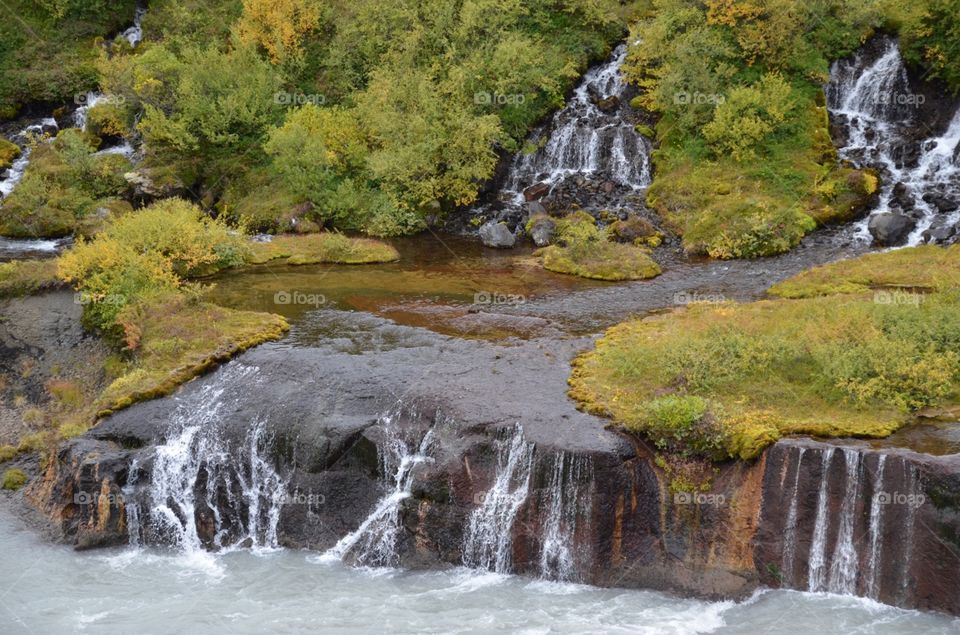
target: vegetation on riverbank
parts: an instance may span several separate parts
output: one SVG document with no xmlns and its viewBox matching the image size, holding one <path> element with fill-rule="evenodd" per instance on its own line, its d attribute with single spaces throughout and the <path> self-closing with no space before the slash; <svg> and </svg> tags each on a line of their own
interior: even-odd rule
<svg viewBox="0 0 960 635">
<path fill-rule="evenodd" d="M 918 266 L 934 259 L 931 249 L 947 254 L 948 250 L 932 247 L 872 256 L 803 274 L 778 286 L 795 290 L 807 283 L 811 292 L 796 300 L 768 300 L 745 304 L 694 304 L 667 314 L 628 322 L 609 329 L 593 351 L 575 360 L 570 393 L 587 411 L 612 417 L 617 424 L 648 437 L 660 449 L 683 456 L 751 459 L 783 434 L 807 434 L 819 436 L 887 436 L 922 409 L 955 404 L 960 396 L 960 288 L 955 277 L 942 280 L 926 294 L 874 295 L 842 286 L 845 280 L 857 280 L 859 271 L 883 267 L 892 260 L 917 277 L 900 277 L 906 287 L 924 288 L 929 275 Z M 836 292 L 820 283 L 828 275 L 836 275 Z"/>
<path fill-rule="evenodd" d="M 634 280 L 653 278 L 662 272 L 643 247 L 611 241 L 611 231 L 607 228 L 599 229 L 590 215 L 584 212 L 577 212 L 556 221 L 557 244 L 540 249 L 537 253 L 545 269 L 559 273 L 569 274 L 591 279 L 611 281 Z"/>
<path fill-rule="evenodd" d="M 129 203 L 119 198 L 127 187 L 123 174 L 131 169 L 131 162 L 122 154 L 94 154 L 99 140 L 93 139 L 76 129 L 62 131 L 51 143 L 37 142 L 34 146 L 28 167 L 21 181 L 0 206 L 0 235 L 19 237 L 57 237 L 71 235 L 92 235 L 110 218 L 128 213 L 132 209 Z"/>
<path fill-rule="evenodd" d="M 828 78 L 830 61 L 849 55 L 880 27 L 926 32 L 916 26 L 925 14 L 922 9 L 907 15 L 893 3 L 834 0 L 813 3 L 788 0 L 771 3 L 737 2 L 726 0 L 653 0 L 648 16 L 635 25 L 625 72 L 644 91 L 635 103 L 659 114 L 656 132 L 660 147 L 654 154 L 654 180 L 648 192 L 648 203 L 682 236 L 685 250 L 718 258 L 760 257 L 788 251 L 819 224 L 846 221 L 864 212 L 878 186 L 875 174 L 839 166 L 830 137 L 822 87 Z"/>
<path fill-rule="evenodd" d="M 276 236 L 267 241 L 253 242 L 250 246 L 250 253 L 246 259 L 248 263 L 254 265 L 275 262 L 292 265 L 302 265 L 323 263 L 342 264 L 366 264 L 390 262 L 400 259 L 399 252 L 389 244 L 371 239 L 353 238 L 331 232 L 290 236 Z"/>
<path fill-rule="evenodd" d="M 0 298 L 19 297 L 35 294 L 62 286 L 63 282 L 57 277 L 57 261 L 53 259 L 45 259 L 43 260 L 24 260 L 0 263 Z"/>
</svg>

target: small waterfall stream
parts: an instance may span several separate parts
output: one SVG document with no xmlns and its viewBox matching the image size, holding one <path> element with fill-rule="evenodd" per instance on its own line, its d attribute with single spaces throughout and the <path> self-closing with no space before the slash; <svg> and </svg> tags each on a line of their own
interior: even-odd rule
<svg viewBox="0 0 960 635">
<path fill-rule="evenodd" d="M 539 576 L 546 579 L 565 581 L 576 581 L 580 579 L 579 567 L 582 563 L 577 553 L 576 539 L 578 527 L 589 521 L 592 506 L 594 474 L 592 462 L 589 457 L 569 454 L 561 451 L 554 454 L 553 468 L 547 494 L 547 513 L 542 538 L 542 547 L 539 565 Z"/>
<path fill-rule="evenodd" d="M 277 528 L 286 493 L 286 483 L 267 458 L 269 442 L 262 420 L 255 422 L 241 439 L 233 440 L 227 429 L 230 402 L 237 397 L 229 387 L 249 384 L 257 379 L 259 369 L 234 362 L 223 369 L 215 382 L 207 384 L 198 392 L 183 400 L 172 419 L 166 441 L 130 467 L 131 477 L 123 492 L 131 545 L 155 544 L 172 545 L 184 552 L 241 547 L 274 548 L 278 546 Z"/>
<path fill-rule="evenodd" d="M 517 202 L 523 202 L 522 189 L 539 182 L 553 185 L 571 174 L 600 175 L 622 185 L 637 189 L 645 188 L 650 183 L 649 142 L 636 132 L 634 125 L 623 119 L 616 111 L 626 87 L 620 69 L 627 55 L 627 47 L 624 43 L 616 49 L 608 62 L 587 72 L 565 107 L 553 116 L 548 139 L 534 137 L 533 141 L 542 145 L 537 151 L 529 154 L 519 153 L 515 158 L 506 190 L 515 194 Z M 613 108 L 601 108 L 603 100 L 611 100 Z"/>
<path fill-rule="evenodd" d="M 840 157 L 860 167 L 875 167 L 883 180 L 879 203 L 868 218 L 857 224 L 857 236 L 870 241 L 869 225 L 871 217 L 888 212 L 903 215 L 910 230 L 904 241 L 907 246 L 927 242 L 947 242 L 955 236 L 960 218 L 960 198 L 957 194 L 960 183 L 960 108 L 956 112 L 943 134 L 932 134 L 922 116 L 925 98 L 912 88 L 896 39 L 882 40 L 882 51 L 874 58 L 862 51 L 853 57 L 834 64 L 826 91 L 831 117 L 846 128 L 848 140 L 839 150 Z"/>
<path fill-rule="evenodd" d="M 23 176 L 28 165 L 32 146 L 46 133 L 52 138 L 59 132 L 58 124 L 53 117 L 46 117 L 28 125 L 9 140 L 21 147 L 21 154 L 5 173 L 0 172 L 0 201 L 10 195 Z M 83 96 L 82 102 L 72 115 L 72 126 L 85 131 L 87 123 L 87 115 L 90 109 L 105 98 L 100 92 L 90 92 Z M 143 38 L 142 21 L 147 11 L 146 4 L 138 4 L 135 9 L 133 24 L 124 31 L 122 35 L 129 43 L 131 47 L 136 48 Z M 128 141 L 119 145 L 99 151 L 97 154 L 121 154 L 130 158 L 135 151 Z"/>
<path fill-rule="evenodd" d="M 397 410 L 381 417 L 380 421 L 387 438 L 380 449 L 384 475 L 390 475 L 392 482 L 390 491 L 380 499 L 372 511 L 357 529 L 341 538 L 336 545 L 323 554 L 321 560 L 343 560 L 349 557 L 357 564 L 364 566 L 396 566 L 399 559 L 396 548 L 397 539 L 400 529 L 400 507 L 402 502 L 410 497 L 415 477 L 415 468 L 419 465 L 433 461 L 429 454 L 433 440 L 433 429 L 428 430 L 417 444 L 407 441 L 399 424 L 399 407 Z"/>
<path fill-rule="evenodd" d="M 778 486 L 778 509 L 786 510 L 786 521 L 780 526 L 783 536 L 781 546 L 782 586 L 815 592 L 865 596 L 878 601 L 902 601 L 910 584 L 918 510 L 926 501 L 920 475 L 908 458 L 851 447 L 830 446 L 815 448 L 792 447 L 790 464 L 797 463 L 791 484 Z M 804 554 L 804 535 L 810 535 L 808 551 Z M 803 556 L 806 555 L 806 581 L 803 577 Z M 838 449 L 842 452 L 843 461 L 835 461 Z M 807 501 L 806 495 L 816 491 L 815 499 Z M 813 457 L 804 469 L 803 458 Z M 819 471 L 812 471 L 815 462 L 819 462 Z"/>
<path fill-rule="evenodd" d="M 463 552 L 464 564 L 470 568 L 487 569 L 499 573 L 511 573 L 513 525 L 521 506 L 526 502 L 529 490 L 533 463 L 534 446 L 524 440 L 521 428 L 518 424 L 508 439 L 497 439 L 497 467 L 495 481 L 489 490 L 483 497 L 480 505 L 471 514 L 466 534 Z"/>
<path fill-rule="evenodd" d="M 839 514 L 839 529 L 833 554 L 831 560 L 827 589 L 831 592 L 845 594 L 856 594 L 858 567 L 859 563 L 854 537 L 857 504 L 860 497 L 860 453 L 854 449 L 843 449 L 846 469 L 845 488 L 844 495 Z"/>
<path fill-rule="evenodd" d="M 588 529 L 594 490 L 594 468 L 590 457 L 555 451 L 539 456 L 534 445 L 524 440 L 522 429 L 518 424 L 507 438 L 496 439 L 497 461 L 494 482 L 482 497 L 480 505 L 472 512 L 464 541 L 463 563 L 470 568 L 490 570 L 499 573 L 516 573 L 512 559 L 515 527 L 521 515 L 536 519 L 526 525 L 526 538 L 539 548 L 539 555 L 534 564 L 539 578 L 562 581 L 580 581 L 584 555 L 579 549 L 577 541 L 578 531 Z M 549 475 L 543 484 L 535 489 L 534 484 L 538 474 Z"/>
<path fill-rule="evenodd" d="M 878 462 L 873 481 L 873 494 L 871 500 L 869 523 L 869 557 L 867 563 L 867 596 L 876 600 L 879 593 L 879 570 L 881 562 L 880 557 L 883 548 L 882 539 L 883 508 L 881 504 L 884 494 L 883 477 L 887 455 L 881 454 L 878 458 Z"/>
<path fill-rule="evenodd" d="M 829 500 L 828 492 L 830 463 L 834 453 L 835 448 L 831 447 L 822 452 L 822 473 L 817 502 L 817 510 L 809 556 L 808 591 L 824 591 L 826 571 L 825 563 L 826 559 L 826 544 L 829 512 L 828 508 Z"/>
</svg>

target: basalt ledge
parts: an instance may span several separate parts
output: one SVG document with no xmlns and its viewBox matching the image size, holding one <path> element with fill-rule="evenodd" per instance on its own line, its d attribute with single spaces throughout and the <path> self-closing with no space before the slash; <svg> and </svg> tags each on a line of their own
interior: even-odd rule
<svg viewBox="0 0 960 635">
<path fill-rule="evenodd" d="M 329 554 L 352 532 L 362 531 L 373 510 L 389 501 L 390 541 L 368 539 L 367 551 L 349 548 L 334 555 L 346 561 L 428 569 L 465 565 L 498 571 L 612 587 L 643 588 L 713 599 L 745 597 L 760 585 L 858 595 L 902 607 L 960 614 L 960 537 L 960 456 L 931 456 L 904 450 L 879 450 L 800 439 L 780 440 L 754 462 L 721 465 L 708 493 L 671 493 L 667 479 L 644 444 L 609 431 L 613 450 L 540 445 L 524 440 L 522 426 L 493 425 L 465 430 L 436 405 L 396 411 L 392 420 L 416 445 L 415 460 L 402 466 L 403 483 L 391 483 L 385 469 L 397 470 L 404 457 L 396 453 L 385 463 L 383 443 L 396 443 L 381 417 L 298 436 L 274 435 L 273 469 L 285 491 L 277 508 L 274 544 Z M 131 508 L 139 504 L 131 489 L 131 467 L 140 462 L 139 484 L 146 487 L 143 467 L 158 440 L 119 435 L 107 428 L 67 443 L 27 490 L 27 499 L 55 523 L 64 540 L 81 549 L 125 544 L 131 541 Z M 223 531 L 244 536 L 244 528 L 218 526 L 218 517 L 242 524 L 250 514 L 242 500 L 201 492 L 213 471 L 200 460 L 192 484 L 203 503 L 179 520 L 193 529 L 202 548 L 216 549 Z M 250 478 L 240 467 L 235 480 Z M 142 509 L 135 522 L 144 523 Z"/>
</svg>

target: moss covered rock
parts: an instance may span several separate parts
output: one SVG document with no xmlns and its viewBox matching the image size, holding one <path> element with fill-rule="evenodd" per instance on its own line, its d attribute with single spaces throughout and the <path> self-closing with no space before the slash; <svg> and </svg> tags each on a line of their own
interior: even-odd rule
<svg viewBox="0 0 960 635">
<path fill-rule="evenodd" d="M 10 167 L 13 163 L 21 154 L 21 150 L 17 145 L 5 139 L 0 138 L 0 171 L 4 170 Z"/>
</svg>

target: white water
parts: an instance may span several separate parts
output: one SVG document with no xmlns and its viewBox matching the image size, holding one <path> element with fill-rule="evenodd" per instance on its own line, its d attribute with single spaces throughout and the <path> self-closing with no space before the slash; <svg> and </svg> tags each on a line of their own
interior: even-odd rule
<svg viewBox="0 0 960 635">
<path fill-rule="evenodd" d="M 549 127 L 550 135 L 541 148 L 530 154 L 519 153 L 515 158 L 505 190 L 513 194 L 516 202 L 523 203 L 522 190 L 541 181 L 553 185 L 571 174 L 599 175 L 638 190 L 648 186 L 651 178 L 649 158 L 650 142 L 636 132 L 633 125 L 619 117 L 615 112 L 604 112 L 594 103 L 594 98 L 623 97 L 625 86 L 620 68 L 626 57 L 627 45 L 620 45 L 608 62 L 587 72 L 566 106 L 555 114 Z M 535 136 L 532 141 L 537 144 L 543 140 Z"/>
<path fill-rule="evenodd" d="M 565 581 L 577 581 L 582 579 L 577 567 L 578 562 L 576 541 L 578 528 L 583 522 L 587 527 L 585 534 L 590 536 L 589 525 L 592 508 L 593 466 L 589 457 L 569 455 L 564 451 L 554 453 L 554 465 L 548 490 L 547 514 L 542 533 L 542 547 L 539 568 L 540 577 L 547 579 Z"/>
<path fill-rule="evenodd" d="M 886 458 L 886 454 L 880 454 L 878 458 L 877 470 L 873 480 L 873 495 L 871 501 L 869 524 L 869 557 L 867 565 L 867 586 L 866 593 L 868 597 L 876 599 L 879 594 L 879 570 L 881 565 L 882 539 L 883 505 L 881 505 L 881 496 L 884 495 L 883 480 Z"/>
<path fill-rule="evenodd" d="M 796 470 L 785 528 L 784 553 L 782 564 L 782 572 L 785 582 L 795 584 L 793 572 L 794 568 L 796 549 L 799 487 L 803 458 L 806 448 L 801 447 L 798 452 Z"/>
<path fill-rule="evenodd" d="M 513 527 L 518 512 L 528 497 L 533 460 L 534 446 L 524 440 L 522 429 L 518 424 L 509 439 L 497 440 L 497 469 L 494 483 L 471 515 L 465 538 L 463 553 L 465 565 L 472 568 L 489 570 L 499 573 L 511 573 Z"/>
<path fill-rule="evenodd" d="M 124 31 L 122 35 L 128 42 L 130 46 L 135 48 L 143 39 L 142 21 L 146 14 L 147 10 L 146 6 L 138 5 L 135 9 L 133 24 Z"/>
<path fill-rule="evenodd" d="M 906 189 L 906 196 L 912 203 L 917 224 L 906 240 L 907 245 L 917 245 L 924 241 L 924 232 L 937 222 L 949 227 L 960 223 L 960 210 L 942 214 L 935 205 L 922 199 L 925 194 L 935 193 L 958 202 L 957 190 L 960 185 L 960 163 L 957 152 L 960 141 L 960 108 L 956 113 L 946 131 L 940 136 L 933 135 L 921 143 L 918 162 L 914 166 L 902 160 L 907 143 L 903 132 L 911 126 L 921 125 L 924 105 L 916 103 L 918 96 L 912 94 L 906 70 L 895 40 L 888 40 L 882 54 L 871 64 L 862 54 L 834 64 L 827 89 L 828 103 L 832 117 L 846 120 L 849 133 L 849 143 L 839 149 L 839 156 L 857 165 L 878 167 L 883 181 L 879 203 L 869 216 L 897 210 L 894 201 L 894 186 L 901 182 Z M 857 236 L 864 240 L 870 240 L 869 217 L 857 224 Z"/>
<path fill-rule="evenodd" d="M 843 449 L 846 471 L 844 495 L 839 514 L 839 530 L 831 562 L 829 578 L 827 590 L 834 593 L 847 594 L 855 594 L 857 589 L 858 556 L 854 542 L 855 538 L 854 534 L 856 517 L 856 507 L 860 497 L 860 452 L 854 449 Z"/>
<path fill-rule="evenodd" d="M 828 492 L 830 462 L 836 448 L 831 447 L 822 451 L 822 473 L 818 497 L 817 510 L 808 564 L 808 590 L 814 592 L 826 590 L 825 586 L 826 568 L 826 539 L 829 520 L 828 516 L 829 490 Z"/>
<path fill-rule="evenodd" d="M 380 450 L 384 473 L 391 475 L 391 491 L 381 498 L 373 510 L 357 529 L 340 539 L 337 544 L 319 557 L 321 561 L 343 560 L 349 556 L 358 564 L 368 566 L 395 566 L 398 562 L 396 543 L 400 528 L 400 507 L 403 501 L 410 497 L 415 477 L 415 469 L 418 465 L 434 461 L 429 455 L 434 430 L 429 430 L 417 445 L 411 447 L 405 439 L 398 423 L 399 407 L 396 411 L 380 418 L 380 422 L 388 439 Z"/>
<path fill-rule="evenodd" d="M 56 121 L 52 118 L 43 118 L 38 122 L 29 124 L 14 136 L 12 140 L 21 148 L 21 154 L 14 162 L 0 181 L 0 199 L 9 195 L 22 178 L 29 162 L 32 143 L 42 139 L 43 133 L 43 127 L 57 127 Z"/>
<path fill-rule="evenodd" d="M 301 552 L 283 550 L 260 553 L 237 551 L 211 555 L 215 568 L 204 566 L 186 555 L 144 549 L 79 552 L 47 542 L 0 510 L 0 618 L 3 632 L 12 635 L 46 633 L 210 633 L 214 634 L 334 632 L 339 633 L 607 633 L 653 635 L 733 634 L 856 633 L 947 635 L 956 632 L 959 622 L 942 616 L 901 610 L 855 598 L 777 591 L 760 594 L 741 604 L 683 599 L 657 593 L 544 582 L 461 569 L 442 572 L 415 572 L 357 569 L 337 563 L 311 565 Z"/>
<path fill-rule="evenodd" d="M 178 552 L 203 554 L 207 547 L 226 549 L 242 546 L 276 549 L 278 517 L 286 495 L 286 484 L 265 456 L 267 441 L 263 425 L 259 422 L 247 432 L 242 445 L 230 445 L 225 430 L 234 393 L 227 393 L 230 386 L 255 384 L 259 369 L 233 362 L 220 371 L 216 382 L 206 384 L 200 391 L 181 402 L 172 420 L 166 441 L 156 447 L 150 463 L 131 465 L 131 481 L 123 491 L 131 543 L 172 545 Z M 212 528 L 212 541 L 205 543 L 197 526 L 208 522 Z"/>
</svg>

